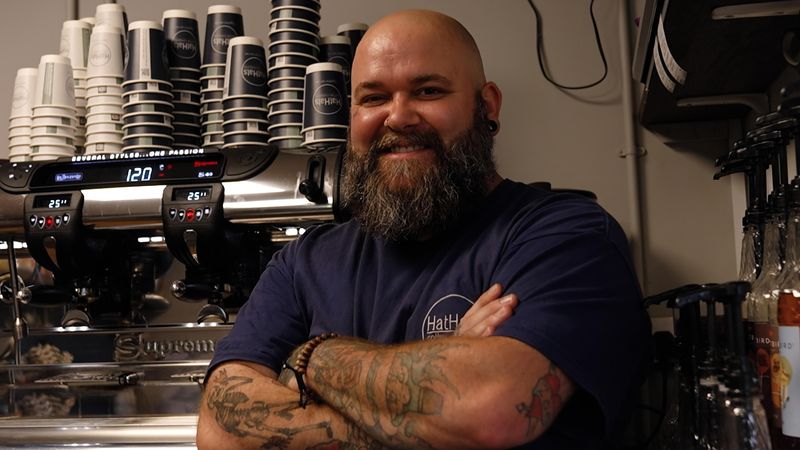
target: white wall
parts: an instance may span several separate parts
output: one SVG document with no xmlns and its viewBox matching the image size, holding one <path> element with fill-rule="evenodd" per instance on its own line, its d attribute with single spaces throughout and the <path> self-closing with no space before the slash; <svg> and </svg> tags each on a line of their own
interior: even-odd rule
<svg viewBox="0 0 800 450">
<path fill-rule="evenodd" d="M 497 140 L 496 157 L 502 175 L 522 181 L 549 181 L 556 187 L 594 190 L 603 205 L 628 229 L 631 218 L 627 200 L 629 190 L 634 188 L 626 178 L 625 160 L 618 155 L 624 143 L 618 23 L 620 0 L 596 0 L 595 11 L 609 66 L 608 78 L 601 85 L 584 91 L 564 92 L 545 82 L 538 68 L 535 47 L 535 24 L 532 11 L 525 0 L 464 1 L 460 0 L 322 0 L 322 34 L 334 33 L 337 25 L 346 22 L 371 22 L 393 10 L 412 7 L 435 9 L 455 17 L 473 32 L 483 55 L 488 77 L 498 83 L 504 94 L 500 134 Z M 708 143 L 702 151 L 666 147 L 659 136 L 641 129 L 642 143 L 648 151 L 641 161 L 643 183 L 647 293 L 653 293 L 689 282 L 727 281 L 736 277 L 736 227 L 732 227 L 731 187 L 729 181 L 712 181 L 714 153 L 724 151 L 725 142 Z M 542 13 L 545 51 L 551 75 L 563 84 L 583 84 L 595 80 L 602 72 L 588 13 L 588 1 L 534 0 Z M 4 63 L 0 76 L 0 119 L 7 118 L 15 69 L 37 63 L 39 54 L 58 51 L 59 23 L 67 8 L 61 2 L 38 0 L 4 2 L 4 13 L 0 20 Z M 181 0 L 120 0 L 127 8 L 130 20 L 160 20 L 162 10 L 174 8 L 193 9 L 201 18 L 209 5 L 222 2 Z M 243 7 L 246 33 L 267 39 L 268 1 L 243 0 L 230 2 Z M 79 16 L 92 15 L 98 0 L 81 0 Z M 0 141 L 6 141 L 7 131 L 0 128 Z M 642 0 L 636 0 L 633 9 L 640 12 Z"/>
</svg>

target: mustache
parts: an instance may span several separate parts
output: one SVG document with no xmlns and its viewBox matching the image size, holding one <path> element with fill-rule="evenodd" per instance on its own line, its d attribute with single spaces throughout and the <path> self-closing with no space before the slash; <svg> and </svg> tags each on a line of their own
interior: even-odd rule
<svg viewBox="0 0 800 450">
<path fill-rule="evenodd" d="M 433 130 L 426 130 L 422 131 L 417 131 L 410 133 L 398 133 L 390 131 L 384 133 L 379 137 L 371 142 L 369 149 L 369 154 L 378 154 L 389 153 L 394 147 L 409 147 L 418 146 L 435 149 L 437 152 L 444 147 L 444 145 L 439 135 Z"/>
</svg>

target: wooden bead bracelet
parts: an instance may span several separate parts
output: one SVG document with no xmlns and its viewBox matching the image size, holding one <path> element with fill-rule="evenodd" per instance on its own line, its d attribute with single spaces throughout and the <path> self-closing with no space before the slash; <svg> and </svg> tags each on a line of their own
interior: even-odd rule
<svg viewBox="0 0 800 450">
<path fill-rule="evenodd" d="M 313 350 L 317 347 L 324 341 L 339 336 L 335 333 L 323 333 L 304 343 L 297 352 L 293 364 L 288 360 L 283 364 L 282 369 L 289 370 L 295 375 L 300 395 L 299 405 L 303 408 L 311 401 L 313 394 L 308 388 L 303 378 L 307 371 L 308 363 Z"/>
</svg>

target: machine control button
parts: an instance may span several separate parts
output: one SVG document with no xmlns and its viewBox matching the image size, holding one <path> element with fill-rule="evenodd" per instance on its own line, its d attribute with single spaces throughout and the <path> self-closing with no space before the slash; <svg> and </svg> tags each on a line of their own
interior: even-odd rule
<svg viewBox="0 0 800 450">
<path fill-rule="evenodd" d="M 63 225 L 67 225 L 68 224 L 70 220 L 70 216 L 68 213 L 64 213 L 62 216 L 62 221 Z"/>
<path fill-rule="evenodd" d="M 55 216 L 54 219 L 55 227 L 60 227 L 62 221 L 60 216 Z"/>
<path fill-rule="evenodd" d="M 203 211 L 201 208 L 197 208 L 195 211 L 195 220 L 199 222 L 200 221 L 202 220 L 203 216 Z"/>
<path fill-rule="evenodd" d="M 38 217 L 37 224 L 40 229 L 44 227 L 45 222 L 45 218 L 43 215 L 42 217 Z"/>
<path fill-rule="evenodd" d="M 30 226 L 35 226 L 37 223 L 38 217 L 35 215 L 31 215 L 29 218 Z"/>
<path fill-rule="evenodd" d="M 182 222 L 185 220 L 185 215 L 186 213 L 184 209 L 180 209 L 177 214 L 178 220 Z"/>
<path fill-rule="evenodd" d="M 174 220 L 176 216 L 177 212 L 178 211 L 174 208 L 170 208 L 168 212 L 168 213 L 170 220 Z"/>
<path fill-rule="evenodd" d="M 52 228 L 54 225 L 54 220 L 53 216 L 47 216 L 45 219 L 45 227 L 48 229 Z"/>
<path fill-rule="evenodd" d="M 8 174 L 8 178 L 11 180 L 14 180 L 16 177 L 15 173 L 11 172 Z"/>
<path fill-rule="evenodd" d="M 211 207 L 207 206 L 203 208 L 203 212 L 204 216 L 208 216 L 211 212 Z"/>
<path fill-rule="evenodd" d="M 190 208 L 191 209 L 186 210 L 185 216 L 187 222 L 193 222 L 195 218 L 195 212 L 194 210 Z"/>
</svg>

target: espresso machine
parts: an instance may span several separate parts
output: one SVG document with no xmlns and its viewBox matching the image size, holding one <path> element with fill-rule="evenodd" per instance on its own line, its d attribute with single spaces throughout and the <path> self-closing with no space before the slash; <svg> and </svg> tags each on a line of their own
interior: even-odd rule
<svg viewBox="0 0 800 450">
<path fill-rule="evenodd" d="M 240 306 L 245 302 L 272 254 L 314 224 L 343 219 L 338 190 L 343 150 L 339 148 L 320 153 L 290 152 L 266 146 L 219 150 L 202 148 L 73 157 L 50 162 L 0 163 L 0 253 L 8 270 L 0 270 L 0 375 L 0 448 L 79 446 L 193 448 L 202 381 L 216 343 L 229 332 Z"/>
</svg>

